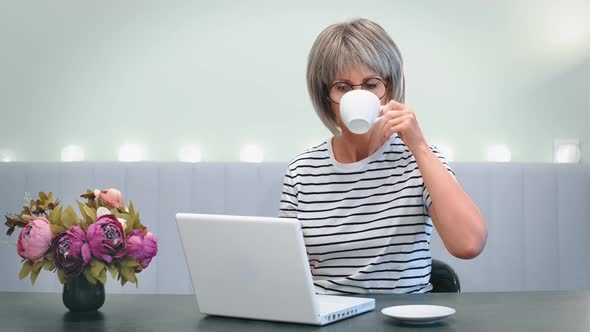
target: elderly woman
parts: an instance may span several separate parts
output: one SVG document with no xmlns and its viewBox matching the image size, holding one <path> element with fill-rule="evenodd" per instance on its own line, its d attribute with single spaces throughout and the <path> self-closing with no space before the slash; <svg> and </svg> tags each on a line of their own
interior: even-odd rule
<svg viewBox="0 0 590 332">
<path fill-rule="evenodd" d="M 329 26 L 318 36 L 309 53 L 307 72 L 308 90 L 316 112 L 323 123 L 335 135 L 324 142 L 303 152 L 290 163 L 285 175 L 279 216 L 299 219 L 302 227 L 310 266 L 317 292 L 327 294 L 413 293 L 430 292 L 433 286 L 429 283 L 431 268 L 430 237 L 435 227 L 448 251 L 454 256 L 466 259 L 476 257 L 483 249 L 487 236 L 486 226 L 478 208 L 457 182 L 451 169 L 440 152 L 426 142 L 413 109 L 404 102 L 404 78 L 402 57 L 393 39 L 377 24 L 364 18 Z M 381 101 L 381 117 L 366 134 L 354 134 L 344 125 L 340 114 L 339 103 L 344 93 L 359 88 L 373 92 Z"/>
</svg>

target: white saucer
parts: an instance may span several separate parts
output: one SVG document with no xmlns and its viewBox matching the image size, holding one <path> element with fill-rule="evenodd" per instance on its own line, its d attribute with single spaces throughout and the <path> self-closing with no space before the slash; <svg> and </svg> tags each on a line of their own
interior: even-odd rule
<svg viewBox="0 0 590 332">
<path fill-rule="evenodd" d="M 455 309 L 449 307 L 433 305 L 403 305 L 399 306 L 393 306 L 382 309 L 382 313 L 396 320 L 409 324 L 431 324 L 436 322 L 455 313 Z"/>
</svg>

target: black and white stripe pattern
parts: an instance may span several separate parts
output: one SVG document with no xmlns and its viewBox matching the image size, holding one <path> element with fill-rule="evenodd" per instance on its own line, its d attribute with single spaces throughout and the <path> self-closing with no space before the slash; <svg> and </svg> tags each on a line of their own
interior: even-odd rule
<svg viewBox="0 0 590 332">
<path fill-rule="evenodd" d="M 351 164 L 340 164 L 334 159 L 330 140 L 305 151 L 290 163 L 285 175 L 279 217 L 297 218 L 301 223 L 315 286 L 318 293 L 331 294 L 408 293 L 430 291 L 431 259 L 429 245 L 433 227 L 427 211 L 431 201 L 414 157 L 399 137 L 394 136 L 375 153 L 364 160 Z M 447 168 L 452 171 L 441 154 L 432 146 L 433 151 Z"/>
</svg>

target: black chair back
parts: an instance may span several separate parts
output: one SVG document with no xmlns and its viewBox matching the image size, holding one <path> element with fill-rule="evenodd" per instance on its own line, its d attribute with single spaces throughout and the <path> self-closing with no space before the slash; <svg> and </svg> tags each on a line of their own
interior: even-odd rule
<svg viewBox="0 0 590 332">
<path fill-rule="evenodd" d="M 431 273 L 430 282 L 433 286 L 432 293 L 460 293 L 460 283 L 459 278 L 457 274 L 451 266 L 442 261 L 436 259 L 432 259 L 432 268 Z"/>
</svg>

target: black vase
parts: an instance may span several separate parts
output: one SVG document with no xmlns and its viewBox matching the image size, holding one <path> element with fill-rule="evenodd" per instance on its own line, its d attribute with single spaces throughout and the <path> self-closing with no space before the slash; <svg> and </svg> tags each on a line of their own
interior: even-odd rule
<svg viewBox="0 0 590 332">
<path fill-rule="evenodd" d="M 72 312 L 81 312 L 96 311 L 104 304 L 105 298 L 105 294 L 104 285 L 100 282 L 93 284 L 86 279 L 82 273 L 78 277 L 74 277 L 66 280 L 63 286 L 62 300 L 65 306 Z"/>
</svg>

